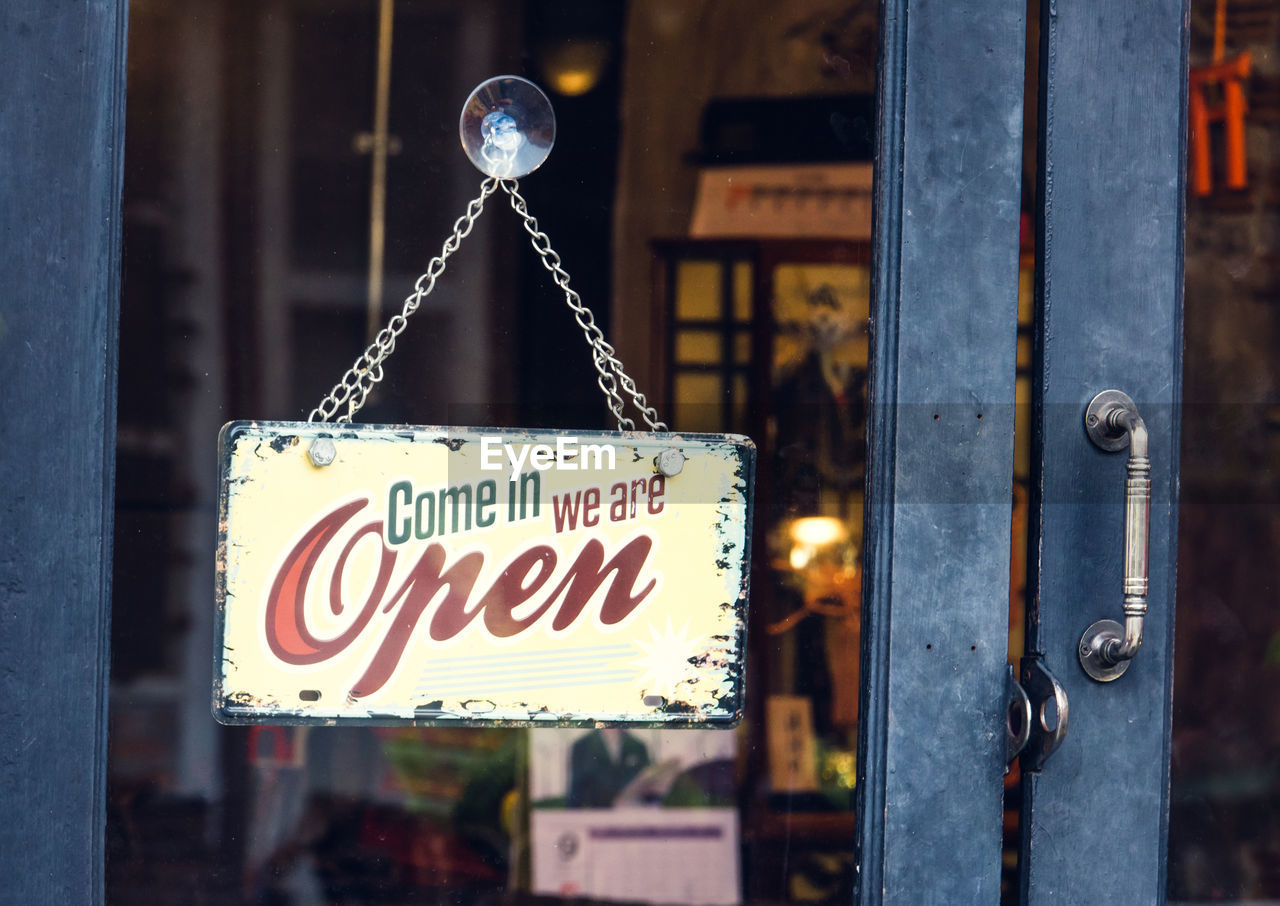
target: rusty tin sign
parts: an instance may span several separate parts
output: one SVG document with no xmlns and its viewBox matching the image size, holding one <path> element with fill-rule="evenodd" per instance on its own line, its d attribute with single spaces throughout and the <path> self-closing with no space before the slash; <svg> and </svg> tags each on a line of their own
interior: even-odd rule
<svg viewBox="0 0 1280 906">
<path fill-rule="evenodd" d="M 214 712 L 225 723 L 396 723 L 510 725 L 623 723 L 659 726 L 731 726 L 741 720 L 755 447 L 748 438 L 734 435 L 562 432 L 275 422 L 232 422 L 221 433 Z"/>
</svg>

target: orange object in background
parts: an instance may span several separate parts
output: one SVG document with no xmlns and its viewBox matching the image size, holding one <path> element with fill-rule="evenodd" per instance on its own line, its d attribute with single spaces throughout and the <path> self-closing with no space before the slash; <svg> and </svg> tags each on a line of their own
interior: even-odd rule
<svg viewBox="0 0 1280 906">
<path fill-rule="evenodd" d="M 1251 70 L 1252 58 L 1250 53 L 1244 52 L 1229 60 L 1191 69 L 1189 80 L 1190 176 L 1193 190 L 1197 196 L 1209 196 L 1213 187 L 1210 124 L 1221 121 L 1224 125 L 1226 160 L 1225 165 L 1226 185 L 1233 189 L 1244 189 L 1247 184 L 1245 133 L 1245 118 L 1247 111 L 1243 85 Z M 1220 103 L 1211 106 L 1206 99 L 1206 87 L 1221 84 L 1222 95 Z"/>
</svg>

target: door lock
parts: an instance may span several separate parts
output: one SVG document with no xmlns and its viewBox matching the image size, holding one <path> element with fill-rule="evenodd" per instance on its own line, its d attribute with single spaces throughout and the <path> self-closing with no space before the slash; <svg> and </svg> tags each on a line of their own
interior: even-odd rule
<svg viewBox="0 0 1280 906">
<path fill-rule="evenodd" d="M 1068 700 L 1064 688 L 1037 656 L 1028 656 L 1021 659 L 1021 681 L 1015 680 L 1012 666 L 1009 666 L 1006 685 L 1007 759 L 1009 763 L 1022 754 L 1024 770 L 1033 772 L 1041 770 L 1049 756 L 1060 746 L 1067 732 L 1068 718 Z"/>
<path fill-rule="evenodd" d="M 1007 665 L 1006 694 L 1007 764 L 1011 764 L 1025 748 L 1030 736 L 1032 719 L 1032 708 L 1029 697 L 1015 677 L 1013 665 Z"/>
</svg>

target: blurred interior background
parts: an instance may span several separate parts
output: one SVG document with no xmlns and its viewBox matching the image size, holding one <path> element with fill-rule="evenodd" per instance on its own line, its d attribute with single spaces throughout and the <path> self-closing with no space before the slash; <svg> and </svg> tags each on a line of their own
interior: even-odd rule
<svg viewBox="0 0 1280 906">
<path fill-rule="evenodd" d="M 748 432 L 761 446 L 747 720 L 732 738 L 681 753 L 684 780 L 655 793 L 663 808 L 727 808 L 737 827 L 728 890 L 746 902 L 851 900 L 870 215 L 877 4 L 871 0 L 204 0 L 131 0 L 109 769 L 108 902 L 117 903 L 487 902 L 565 893 L 539 888 L 534 811 L 565 806 L 530 783 L 563 765 L 567 750 L 515 730 L 225 728 L 209 716 L 217 430 L 228 419 L 304 419 L 365 345 L 369 321 L 390 317 L 480 186 L 457 140 L 458 110 L 474 86 L 494 74 L 521 74 L 545 88 L 557 112 L 558 136 L 548 163 L 521 182 L 530 207 L 639 386 L 678 429 Z M 1280 606 L 1280 362 L 1280 2 L 1193 0 L 1192 67 L 1248 57 L 1243 148 L 1211 131 L 1212 184 L 1189 182 L 1173 783 L 1168 879 L 1174 902 L 1280 900 Z M 383 423 L 609 428 L 583 338 L 515 219 L 497 197 L 408 328 L 363 421 Z M 1025 538 L 1014 531 L 1010 650 L 1020 654 Z M 1025 229 L 1019 370 L 1030 368 L 1032 241 Z M 776 751 L 799 733 L 806 763 L 798 775 L 780 768 Z M 371 234 L 385 228 L 379 290 L 371 294 Z M 385 215 L 377 217 L 374 157 L 385 152 Z M 387 130 L 376 129 L 379 71 L 387 74 Z M 1224 161 L 1245 154 L 1244 184 L 1224 177 Z M 1008 872 L 1016 873 L 1016 813 L 1010 814 Z M 658 736 L 642 740 L 650 753 L 684 750 Z M 1027 186 L 1034 186 L 1034 122 L 1029 119 Z M 1029 85 L 1034 88 L 1036 39 L 1028 37 Z M 378 41 L 389 8 L 391 42 Z"/>
</svg>

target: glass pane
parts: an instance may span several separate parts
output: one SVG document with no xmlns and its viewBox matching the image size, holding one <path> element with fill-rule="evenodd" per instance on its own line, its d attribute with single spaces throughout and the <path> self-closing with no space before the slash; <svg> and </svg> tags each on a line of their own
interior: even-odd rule
<svg viewBox="0 0 1280 906">
<path fill-rule="evenodd" d="M 751 401 L 748 378 L 746 374 L 734 374 L 732 385 L 733 389 L 732 406 L 732 423 L 740 425 L 747 422 L 748 407 Z"/>
<path fill-rule="evenodd" d="M 719 332 L 699 330 L 681 330 L 676 333 L 675 344 L 676 362 L 681 365 L 696 364 L 704 364 L 709 365 L 722 363 L 724 358 L 723 337 Z"/>
<path fill-rule="evenodd" d="M 1192 168 L 1187 202 L 1181 456 L 1168 870 L 1168 894 L 1171 904 L 1272 903 L 1280 898 L 1280 706 L 1272 693 L 1280 679 L 1280 570 L 1280 362 L 1275 353 L 1280 335 L 1276 264 L 1280 257 L 1280 199 L 1276 190 L 1278 95 L 1255 90 L 1255 74 L 1239 82 L 1249 108 L 1240 125 L 1243 142 L 1235 149 L 1224 138 L 1225 122 L 1192 140 L 1190 159 L 1204 152 L 1208 172 Z M 1190 5 L 1191 67 L 1211 65 L 1219 37 L 1226 62 L 1236 66 L 1250 53 L 1255 61 L 1274 52 L 1280 5 L 1270 1 L 1252 7 L 1195 0 Z M 1224 83 L 1204 85 L 1202 99 L 1222 110 Z"/>
<path fill-rule="evenodd" d="M 849 655 L 859 647 L 863 484 L 865 459 L 868 269 L 834 262 L 866 255 L 865 242 L 794 241 L 765 249 L 779 258 L 768 266 L 769 297 L 757 300 L 751 265 L 735 265 L 735 311 L 721 315 L 720 330 L 733 330 L 734 360 L 727 428 L 753 433 L 760 445 L 760 473 L 768 476 L 770 500 L 756 512 L 757 570 L 752 589 L 753 674 L 759 677 L 754 727 L 747 730 L 753 748 L 744 758 L 759 773 L 739 794 L 747 799 L 740 812 L 751 841 L 748 898 L 795 899 L 850 895 L 859 671 L 858 659 Z M 680 327 L 676 325 L 677 355 L 670 372 L 676 400 L 674 428 L 695 431 L 723 418 L 721 406 L 705 417 L 684 402 L 712 399 L 725 385 L 719 376 L 700 375 L 698 380 L 680 369 Z M 708 244 L 695 238 L 667 252 L 695 259 Z M 772 313 L 765 323 L 735 329 L 735 320 L 762 309 Z M 778 858 L 790 846 L 798 860 Z"/>
<path fill-rule="evenodd" d="M 752 266 L 746 262 L 736 262 L 733 267 L 733 316 L 736 321 L 745 322 L 750 321 L 753 316 L 752 304 L 754 272 Z"/>
<path fill-rule="evenodd" d="M 113 639 L 107 901 L 118 904 L 193 901 L 264 904 L 534 901 L 537 896 L 670 904 L 852 900 L 865 413 L 867 268 L 839 263 L 869 260 L 867 212 L 840 220 L 838 241 L 807 237 L 814 211 L 832 211 L 807 185 L 867 186 L 878 4 L 859 0 L 831 21 L 823 4 L 717 0 L 704 4 L 395 0 L 388 52 L 379 39 L 381 0 L 282 0 L 246 5 L 204 0 L 132 3 Z M 519 182 L 529 209 L 635 383 L 676 431 L 745 432 L 759 444 L 759 486 L 774 490 L 757 514 L 745 719 L 735 731 L 221 726 L 210 718 L 217 430 L 228 419 L 304 419 L 406 297 L 482 184 L 455 138 L 460 106 L 475 85 L 498 73 L 520 73 L 547 90 L 561 125 L 548 163 Z M 499 191 L 413 315 L 358 422 L 397 424 L 612 428 L 582 331 Z M 370 313 L 371 239 L 384 232 L 383 290 Z M 387 133 L 377 134 L 379 70 L 389 73 Z M 740 226 L 734 235 L 693 237 L 697 220 Z M 351 615 L 326 611 L 320 625 L 337 632 Z M 385 184 L 378 186 L 373 160 L 386 150 Z M 378 189 L 386 190 L 384 218 L 374 217 Z M 744 232 L 739 203 L 756 213 Z M 373 543 L 351 558 L 377 559 Z"/>
<path fill-rule="evenodd" d="M 763 532 L 769 553 L 769 584 L 765 622 L 766 739 L 770 747 L 768 801 L 774 811 L 790 812 L 811 859 L 823 860 L 834 873 L 851 870 L 849 850 L 817 842 L 852 816 L 860 662 L 847 654 L 860 648 L 863 480 L 865 476 L 867 285 L 865 268 L 821 263 L 785 264 L 773 270 L 771 307 L 775 327 L 770 365 L 769 462 L 776 488 Z M 811 879 L 790 874 L 781 895 L 796 896 Z M 801 771 L 782 751 L 804 745 Z"/>
<path fill-rule="evenodd" d="M 677 318 L 683 320 L 719 320 L 722 315 L 722 296 L 721 283 L 723 268 L 719 262 L 683 261 L 677 265 L 675 314 Z"/>
<path fill-rule="evenodd" d="M 724 393 L 724 380 L 720 375 L 695 372 L 676 373 L 674 382 L 678 430 L 694 432 L 719 432 L 725 430 L 723 413 Z"/>
<path fill-rule="evenodd" d="M 774 315 L 779 339 L 775 349 L 775 367 L 785 371 L 795 367 L 804 357 L 818 353 L 826 356 L 826 366 L 866 369 L 867 361 L 866 329 L 869 310 L 869 270 L 864 266 L 842 265 L 784 265 L 777 268 L 774 279 Z"/>
</svg>

